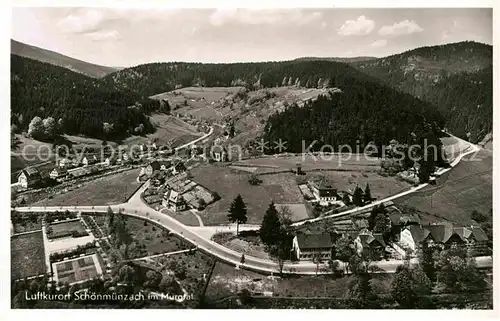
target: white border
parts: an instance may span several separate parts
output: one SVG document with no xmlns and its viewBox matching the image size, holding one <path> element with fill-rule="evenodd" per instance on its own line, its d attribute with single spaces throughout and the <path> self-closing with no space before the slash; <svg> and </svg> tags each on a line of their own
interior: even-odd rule
<svg viewBox="0 0 500 321">
<path fill-rule="evenodd" d="M 5 152 L 1 165 L 3 169 L 0 174 L 4 176 L 1 193 L 5 210 L 3 216 L 5 233 L 4 246 L 0 247 L 0 257 L 4 263 L 0 266 L 4 288 L 0 291 L 2 312 L 0 318 L 4 316 L 19 317 L 23 319 L 34 318 L 49 318 L 53 320 L 88 320 L 92 318 L 102 319 L 112 317 L 109 313 L 118 314 L 118 317 L 186 319 L 196 318 L 205 320 L 215 318 L 248 320 L 261 317 L 267 319 L 283 318 L 302 320 L 317 318 L 328 318 L 340 320 L 348 318 L 387 319 L 403 319 L 407 320 L 438 319 L 468 320 L 480 318 L 499 317 L 499 297 L 495 294 L 494 303 L 494 311 L 413 311 L 409 312 L 385 310 L 378 311 L 344 310 L 331 311 L 327 310 L 258 310 L 246 311 L 236 310 L 219 312 L 177 310 L 106 310 L 106 316 L 101 315 L 104 310 L 10 310 L 10 238 L 7 229 L 9 225 L 9 210 L 7 206 L 10 202 L 10 171 L 4 170 L 10 167 L 10 160 Z M 497 12 L 500 6 L 494 1 L 469 1 L 465 0 L 445 1 L 418 1 L 401 3 L 401 1 L 330 1 L 320 0 L 296 1 L 254 0 L 246 3 L 220 0 L 205 1 L 201 0 L 146 1 L 133 1 L 129 0 L 115 1 L 92 0 L 82 1 L 69 0 L 65 1 L 29 0 L 31 1 L 17 1 L 7 6 L 3 3 L 0 11 L 2 40 L 1 78 L 2 92 L 1 124 L 3 151 L 10 147 L 10 115 L 8 107 L 10 93 L 10 62 L 11 6 L 88 6 L 111 7 L 169 7 L 200 8 L 243 7 L 263 8 L 280 7 L 284 8 L 299 7 L 313 7 L 320 8 L 335 7 L 339 8 L 382 7 L 427 7 L 431 8 L 454 7 L 494 7 L 494 30 L 500 30 L 500 21 Z M 497 64 L 499 55 L 498 44 L 499 37 L 494 33 L 493 37 L 494 49 L 494 89 L 494 105 L 497 106 L 499 85 L 498 76 L 499 68 Z M 494 189 L 493 194 L 494 216 L 498 216 L 496 207 L 498 196 L 496 161 L 499 150 L 498 142 L 494 140 L 494 155 L 493 166 Z M 494 275 L 498 274 L 498 245 L 494 250 Z M 498 131 L 497 125 L 500 120 L 497 108 L 494 108 L 494 132 Z M 494 218 L 494 230 L 499 230 L 499 219 Z M 498 293 L 498 281 L 496 276 L 493 282 Z M 497 246 L 499 237 L 495 236 L 494 241 Z"/>
</svg>

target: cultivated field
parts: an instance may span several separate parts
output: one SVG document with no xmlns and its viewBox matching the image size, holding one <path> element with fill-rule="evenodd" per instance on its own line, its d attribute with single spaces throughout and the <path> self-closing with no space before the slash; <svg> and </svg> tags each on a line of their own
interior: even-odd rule
<svg viewBox="0 0 500 321">
<path fill-rule="evenodd" d="M 236 196 L 240 194 L 247 205 L 248 217 L 248 224 L 260 224 L 265 213 L 271 201 L 278 203 L 302 203 L 301 195 L 296 185 L 294 176 L 289 173 L 279 174 L 266 177 L 262 177 L 263 183 L 259 186 L 253 186 L 248 183 L 249 173 L 239 171 L 225 167 L 214 166 L 210 165 L 203 165 L 190 170 L 193 176 L 195 181 L 212 191 L 216 191 L 222 199 L 210 205 L 203 211 L 199 213 L 205 225 L 216 225 L 228 223 L 227 216 L 229 205 Z"/>
<path fill-rule="evenodd" d="M 89 279 L 93 279 L 102 273 L 101 268 L 98 272 L 98 263 L 95 259 L 95 254 L 90 256 L 82 257 L 70 261 L 58 262 L 53 264 L 55 270 L 57 274 L 57 282 L 61 282 L 70 284 L 76 282 L 84 281 Z"/>
<path fill-rule="evenodd" d="M 438 220 L 441 218 L 459 223 L 467 224 L 471 223 L 470 214 L 474 209 L 484 214 L 488 214 L 493 206 L 492 201 L 493 197 L 492 190 L 492 160 L 493 156 L 491 151 L 483 149 L 476 155 L 472 154 L 463 158 L 459 164 L 450 171 L 437 180 L 438 186 L 430 186 L 421 191 L 412 194 L 408 196 L 394 201 L 397 204 L 403 204 L 431 214 Z"/>
<path fill-rule="evenodd" d="M 139 169 L 132 169 L 117 174 L 111 175 L 85 183 L 82 187 L 67 192 L 62 194 L 54 195 L 52 199 L 46 199 L 33 204 L 44 206 L 84 205 L 107 205 L 118 204 L 124 202 L 139 188 L 140 184 L 136 180 L 139 173 Z"/>
<path fill-rule="evenodd" d="M 44 249 L 42 232 L 40 231 L 11 237 L 11 278 L 16 279 L 40 275 L 46 273 L 45 254 Z"/>
</svg>

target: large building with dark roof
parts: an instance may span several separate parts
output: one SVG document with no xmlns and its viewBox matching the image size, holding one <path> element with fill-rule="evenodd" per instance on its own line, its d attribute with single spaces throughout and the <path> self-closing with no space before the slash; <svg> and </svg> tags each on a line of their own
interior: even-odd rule
<svg viewBox="0 0 500 321">
<path fill-rule="evenodd" d="M 323 260 L 327 260 L 331 259 L 332 255 L 332 249 L 334 243 L 332 237 L 328 234 L 311 234 L 299 233 L 294 237 L 292 245 L 295 256 L 298 260 L 313 260 L 315 256 L 319 256 Z"/>
</svg>

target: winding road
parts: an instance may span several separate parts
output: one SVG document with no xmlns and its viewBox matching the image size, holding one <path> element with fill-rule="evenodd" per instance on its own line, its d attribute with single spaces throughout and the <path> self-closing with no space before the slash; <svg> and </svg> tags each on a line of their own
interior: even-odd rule
<svg viewBox="0 0 500 321">
<path fill-rule="evenodd" d="M 225 262 L 238 267 L 258 272 L 270 274 L 279 272 L 279 266 L 277 262 L 245 255 L 245 264 L 240 264 L 241 254 L 212 241 L 197 227 L 189 227 L 169 216 L 153 209 L 144 204 L 140 196 L 143 190 L 147 188 L 147 182 L 125 203 L 109 206 L 52 206 L 48 207 L 38 206 L 12 208 L 19 212 L 52 212 L 61 211 L 82 212 L 92 215 L 105 215 L 109 207 L 116 213 L 149 221 L 162 227 L 190 242 L 203 251 Z M 363 207 L 317 219 L 308 220 L 312 222 L 332 217 L 345 216 L 397 198 L 409 194 L 428 185 L 423 184 L 409 190 L 375 202 Z M 292 272 L 298 274 L 314 274 L 318 273 L 316 264 L 311 262 L 301 262 L 297 263 L 285 263 L 283 269 L 284 273 Z M 381 272 L 392 273 L 396 271 L 397 266 L 401 264 L 400 259 L 374 262 Z M 456 158 L 449 169 L 442 169 L 440 174 L 450 170 L 465 156 L 477 151 L 478 147 L 471 144 L 471 149 L 463 153 Z M 492 256 L 476 258 L 478 267 L 492 267 Z M 182 149 L 194 143 L 193 141 L 182 146 Z M 196 140 L 198 141 L 209 136 L 208 134 Z M 344 263 L 340 262 L 339 268 L 343 268 Z M 305 224 L 301 222 L 293 225 Z"/>
</svg>

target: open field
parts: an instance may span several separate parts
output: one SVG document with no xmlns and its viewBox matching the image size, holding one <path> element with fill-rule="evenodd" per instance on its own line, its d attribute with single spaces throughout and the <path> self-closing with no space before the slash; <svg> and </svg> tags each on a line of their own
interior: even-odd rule
<svg viewBox="0 0 500 321">
<path fill-rule="evenodd" d="M 111 175 L 85 183 L 84 186 L 62 194 L 54 195 L 52 199 L 45 199 L 33 204 L 45 206 L 83 205 L 110 205 L 125 202 L 137 189 L 141 185 L 136 180 L 140 170 L 138 169 L 132 169 L 117 174 Z"/>
<path fill-rule="evenodd" d="M 195 127 L 186 123 L 178 118 L 164 114 L 154 114 L 149 117 L 151 123 L 155 126 L 156 130 L 154 133 L 143 136 L 131 136 L 122 142 L 127 145 L 130 145 L 146 143 L 156 140 L 158 145 L 164 145 L 169 142 L 174 145 L 178 145 L 193 140 L 202 134 L 198 133 Z"/>
<path fill-rule="evenodd" d="M 298 164 L 300 164 L 303 171 L 318 170 L 325 169 L 343 171 L 377 171 L 380 167 L 380 159 L 376 158 L 366 158 L 362 155 L 354 154 L 348 155 L 346 154 L 341 156 L 335 155 L 329 155 L 320 157 L 311 155 L 297 156 L 263 157 L 260 158 L 244 160 L 239 162 L 234 162 L 233 165 L 244 165 L 257 167 L 256 173 L 268 173 L 276 171 L 289 170 L 295 170 Z"/>
<path fill-rule="evenodd" d="M 57 274 L 57 282 L 61 282 L 70 284 L 76 282 L 84 281 L 90 279 L 92 279 L 102 274 L 102 270 L 98 266 L 99 263 L 95 260 L 96 256 L 92 254 L 91 256 L 81 257 L 73 260 L 54 263 L 54 269 Z"/>
<path fill-rule="evenodd" d="M 45 255 L 42 231 L 11 237 L 11 278 L 16 279 L 39 275 L 46 273 Z"/>
<path fill-rule="evenodd" d="M 394 200 L 395 204 L 401 204 L 415 208 L 420 211 L 429 213 L 434 216 L 458 223 L 468 224 L 471 223 L 470 214 L 474 209 L 484 214 L 488 215 L 493 206 L 492 175 L 492 164 L 493 156 L 491 151 L 483 149 L 476 155 L 474 154 L 464 157 L 458 165 L 437 180 L 437 186 L 429 186 L 418 192 L 411 194 L 406 197 Z"/>
<path fill-rule="evenodd" d="M 302 202 L 300 192 L 297 187 L 292 187 L 295 183 L 293 175 L 286 173 L 263 178 L 263 183 L 258 186 L 253 186 L 248 183 L 249 174 L 244 172 L 228 168 L 209 165 L 204 165 L 193 169 L 191 172 L 195 181 L 212 191 L 216 191 L 221 196 L 220 200 L 208 206 L 205 210 L 198 213 L 202 219 L 205 225 L 211 225 L 228 224 L 227 213 L 230 204 L 235 197 L 240 194 L 247 205 L 248 217 L 247 224 L 260 224 L 267 208 L 272 201 L 279 203 L 289 203 Z"/>
</svg>

